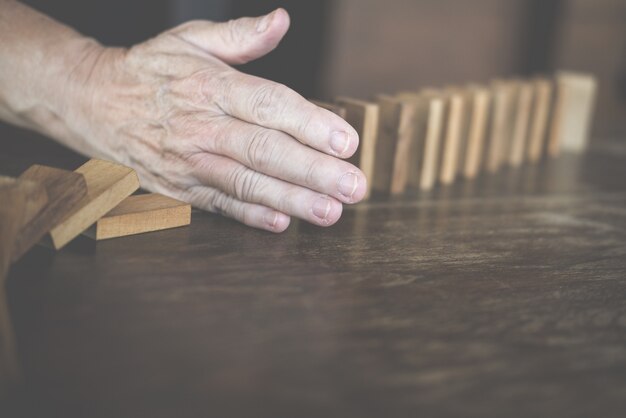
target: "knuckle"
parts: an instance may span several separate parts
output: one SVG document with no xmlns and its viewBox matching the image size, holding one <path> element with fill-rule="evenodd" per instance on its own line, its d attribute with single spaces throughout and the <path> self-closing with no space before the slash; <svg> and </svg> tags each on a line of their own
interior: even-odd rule
<svg viewBox="0 0 626 418">
<path fill-rule="evenodd" d="M 323 163 L 323 158 L 317 157 L 310 160 L 304 171 L 304 176 L 303 181 L 305 186 L 309 188 L 313 188 L 318 185 L 319 181 L 318 181 L 320 169 Z"/>
<path fill-rule="evenodd" d="M 265 124 L 270 120 L 278 116 L 283 112 L 285 104 L 285 95 L 284 90 L 286 87 L 279 84 L 264 83 L 256 89 L 252 95 L 250 102 L 252 117 L 261 124 Z"/>
<path fill-rule="evenodd" d="M 265 172 L 273 161 L 275 160 L 277 148 L 275 143 L 269 130 L 263 129 L 258 129 L 250 139 L 246 146 L 244 158 L 248 166 L 260 171 Z"/>
<path fill-rule="evenodd" d="M 227 181 L 229 185 L 233 196 L 240 200 L 247 201 L 253 200 L 258 191 L 260 179 L 260 175 L 253 171 L 244 167 L 239 167 L 231 172 Z"/>
</svg>

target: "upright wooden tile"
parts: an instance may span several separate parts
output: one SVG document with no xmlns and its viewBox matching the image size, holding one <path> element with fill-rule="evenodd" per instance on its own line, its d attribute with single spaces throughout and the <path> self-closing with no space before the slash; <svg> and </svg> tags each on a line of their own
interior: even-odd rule
<svg viewBox="0 0 626 418">
<path fill-rule="evenodd" d="M 342 97 L 337 99 L 337 104 L 345 110 L 345 120 L 357 131 L 360 141 L 356 154 L 349 161 L 361 169 L 368 181 L 365 198 L 369 197 L 371 193 L 374 170 L 374 165 L 379 119 L 379 104 Z"/>
<path fill-rule="evenodd" d="M 189 225 L 191 221 L 191 205 L 181 201 L 160 194 L 153 193 L 130 196 L 125 199 L 117 206 L 101 218 L 83 234 L 97 240 L 101 240 L 174 228 Z"/>
<path fill-rule="evenodd" d="M 406 170 L 407 176 L 406 182 L 407 186 L 414 188 L 419 188 L 419 183 L 423 160 L 423 155 L 428 119 L 429 101 L 424 94 L 415 92 L 403 92 L 395 96 L 402 100 L 412 102 L 413 108 L 413 115 L 410 130 L 412 136 L 409 147 L 407 152 L 408 156 L 407 161 L 408 166 Z"/>
<path fill-rule="evenodd" d="M 412 153 L 415 149 L 414 142 L 415 138 L 414 131 L 414 120 L 418 105 L 417 101 L 412 98 L 408 99 L 397 98 L 400 103 L 400 113 L 398 123 L 397 143 L 395 152 L 390 189 L 391 194 L 396 195 L 404 193 L 408 182 L 411 160 L 413 157 Z"/>
<path fill-rule="evenodd" d="M 513 110 L 514 90 L 510 82 L 497 81 L 492 83 L 493 101 L 493 117 L 491 121 L 489 140 L 486 152 L 487 154 L 486 167 L 487 171 L 494 173 L 499 170 L 504 160 L 505 153 L 509 148 L 509 144 L 512 132 L 512 124 L 511 122 Z"/>
<path fill-rule="evenodd" d="M 17 260 L 34 245 L 69 213 L 74 209 L 76 204 L 87 195 L 87 185 L 82 174 L 56 168 L 37 165 L 33 165 L 20 175 L 20 179 L 35 181 L 41 184 L 45 187 L 48 197 L 48 203 L 39 215 L 21 229 L 14 246 L 12 260 Z"/>
<path fill-rule="evenodd" d="M 553 93 L 553 83 L 547 79 L 535 79 L 532 82 L 534 92 L 528 150 L 528 160 L 532 163 L 538 162 L 542 155 L 547 135 L 547 131 L 550 114 L 551 105 Z"/>
<path fill-rule="evenodd" d="M 593 75 L 564 72 L 558 72 L 556 78 L 556 99 L 553 114 L 548 145 L 548 155 L 553 157 L 559 154 L 560 149 L 578 153 L 584 151 L 587 145 L 594 105 L 597 86 L 597 82 Z"/>
<path fill-rule="evenodd" d="M 450 184 L 454 182 L 458 171 L 461 142 L 462 129 L 464 114 L 465 99 L 462 93 L 455 89 L 451 89 L 446 92 L 445 99 L 447 103 L 447 108 L 445 124 L 445 130 L 443 144 L 441 166 L 439 177 L 442 184 Z"/>
<path fill-rule="evenodd" d="M 110 162 L 101 160 L 91 160 L 74 171 L 83 175 L 87 185 L 88 193 L 64 219 L 49 232 L 53 247 L 59 249 L 81 233 L 139 188 L 139 183 L 136 173 L 130 168 Z"/>
<path fill-rule="evenodd" d="M 510 149 L 508 155 L 508 162 L 511 166 L 518 167 L 522 164 L 525 155 L 528 142 L 528 135 L 530 122 L 532 99 L 533 101 L 533 85 L 529 82 L 518 82 L 515 110 L 513 121 L 513 129 Z"/>
<path fill-rule="evenodd" d="M 428 111 L 426 128 L 419 181 L 419 186 L 421 190 L 430 190 L 434 186 L 438 171 L 439 153 L 440 145 L 442 141 L 442 137 L 444 125 L 445 106 L 444 97 L 432 92 L 426 92 L 423 96 L 427 102 Z"/>
<path fill-rule="evenodd" d="M 373 191 L 388 193 L 390 190 L 397 144 L 402 104 L 396 98 L 385 96 L 378 97 L 380 115 L 375 152 L 374 168 L 372 176 L 372 187 Z"/>
<path fill-rule="evenodd" d="M 470 86 L 468 89 L 468 113 L 469 117 L 468 130 L 462 171 L 464 177 L 470 179 L 475 178 L 480 169 L 484 147 L 485 145 L 490 111 L 491 97 L 490 90 L 482 87 Z"/>
</svg>

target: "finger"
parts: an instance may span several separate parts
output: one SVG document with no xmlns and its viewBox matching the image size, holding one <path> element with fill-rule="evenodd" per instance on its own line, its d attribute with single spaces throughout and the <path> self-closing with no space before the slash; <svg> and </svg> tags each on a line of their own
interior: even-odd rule
<svg viewBox="0 0 626 418">
<path fill-rule="evenodd" d="M 334 113 L 310 103 L 297 93 L 283 85 L 232 70 L 228 77 L 215 78 L 202 83 L 203 95 L 208 98 L 217 99 L 220 107 L 225 113 L 253 124 L 285 132 L 305 144 L 325 153 L 343 158 L 351 157 L 357 149 L 359 140 L 357 132 L 345 121 Z"/>
<path fill-rule="evenodd" d="M 232 118 L 224 118 L 220 121 L 214 119 L 209 122 L 196 119 L 191 122 L 187 119 L 183 124 L 188 130 L 190 123 L 197 126 L 190 130 L 201 134 L 208 131 L 201 127 L 213 123 L 210 133 L 211 141 L 204 137 L 199 137 L 196 142 L 202 150 L 226 156 L 239 162 L 256 171 L 332 196 L 345 203 L 354 203 L 360 201 L 365 196 L 367 180 L 362 172 L 351 164 L 302 145 L 288 135 L 280 131 L 265 128 Z"/>
<path fill-rule="evenodd" d="M 279 233 L 285 231 L 290 223 L 290 216 L 265 206 L 241 201 L 215 189 L 201 186 L 196 186 L 190 189 L 188 200 L 195 207 L 224 215 L 243 223 L 249 226 L 273 232 Z"/>
<path fill-rule="evenodd" d="M 211 154 L 200 154 L 193 157 L 192 162 L 196 170 L 196 175 L 201 184 L 220 190 L 241 201 L 254 203 L 273 208 L 282 213 L 300 218 L 314 224 L 322 226 L 329 226 L 337 222 L 342 212 L 342 204 L 334 198 L 266 175 L 255 171 L 231 159 Z"/>
<path fill-rule="evenodd" d="M 261 57 L 273 50 L 283 38 L 289 27 L 291 21 L 288 14 L 284 9 L 280 8 L 267 15 L 254 18 L 246 17 L 222 23 L 217 23 L 205 21 L 193 21 L 176 28 L 173 32 L 198 48 L 202 49 L 229 64 L 242 64 Z"/>
</svg>

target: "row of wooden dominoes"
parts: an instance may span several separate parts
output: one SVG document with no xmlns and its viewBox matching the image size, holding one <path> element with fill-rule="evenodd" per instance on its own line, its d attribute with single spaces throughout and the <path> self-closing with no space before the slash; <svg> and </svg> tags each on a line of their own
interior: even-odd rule
<svg viewBox="0 0 626 418">
<path fill-rule="evenodd" d="M 91 160 L 74 171 L 70 171 L 39 165 L 32 166 L 17 178 L 0 177 L 0 277 L 4 276 L 10 263 L 18 259 L 37 243 L 43 239 L 55 249 L 60 249 L 81 233 L 98 240 L 171 228 L 190 224 L 191 205 L 157 194 L 144 194 L 132 195 L 139 187 L 138 177 L 133 169 L 117 164 L 100 160 Z"/>
<path fill-rule="evenodd" d="M 592 75 L 558 72 L 554 78 L 536 78 L 529 80 L 495 80 L 488 86 L 473 85 L 440 89 L 427 89 L 417 92 L 402 92 L 392 96 L 379 96 L 371 102 L 339 97 L 334 103 L 315 102 L 345 118 L 359 133 L 361 146 L 351 161 L 363 171 L 369 180 L 368 197 L 371 190 L 399 195 L 409 187 L 431 190 L 437 183 L 450 184 L 459 178 L 473 179 L 483 170 L 494 174 L 504 165 L 519 166 L 525 162 L 535 163 L 544 156 L 555 157 L 563 150 L 579 152 L 583 150 L 587 142 L 597 83 Z"/>
</svg>

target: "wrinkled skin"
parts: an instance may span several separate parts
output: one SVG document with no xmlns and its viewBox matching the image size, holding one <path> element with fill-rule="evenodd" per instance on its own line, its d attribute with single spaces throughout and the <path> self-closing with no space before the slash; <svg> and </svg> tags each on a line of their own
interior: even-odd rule
<svg viewBox="0 0 626 418">
<path fill-rule="evenodd" d="M 135 168 L 144 188 L 190 202 L 196 207 L 224 214 L 251 226 L 275 232 L 285 231 L 292 215 L 321 226 L 333 225 L 341 217 L 343 203 L 351 204 L 361 200 L 365 193 L 366 179 L 359 169 L 341 159 L 352 156 L 358 145 L 358 135 L 351 126 L 334 114 L 310 103 L 286 86 L 241 73 L 228 65 L 244 63 L 264 55 L 275 48 L 288 29 L 289 18 L 285 10 L 279 9 L 264 17 L 240 19 L 224 23 L 189 22 L 127 50 L 95 46 L 87 50 L 83 62 L 77 66 L 75 77 L 81 78 L 83 103 L 70 110 L 72 130 L 88 140 L 76 147 L 89 154 L 117 161 Z"/>
</svg>

